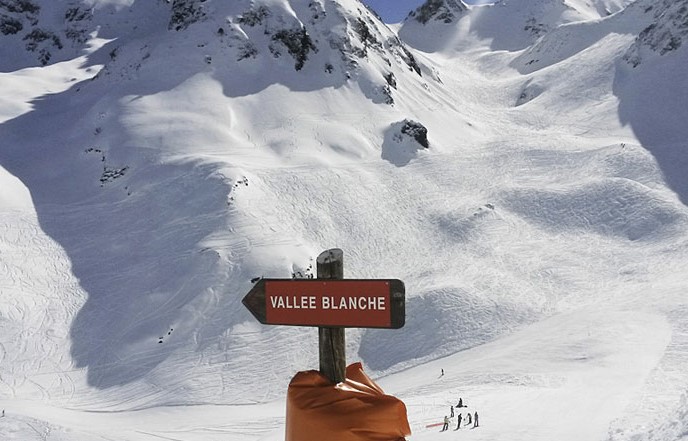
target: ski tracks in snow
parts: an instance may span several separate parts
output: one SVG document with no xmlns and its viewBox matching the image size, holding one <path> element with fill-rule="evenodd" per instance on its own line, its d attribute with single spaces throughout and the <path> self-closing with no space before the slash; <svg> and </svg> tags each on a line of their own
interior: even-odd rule
<svg viewBox="0 0 688 441">
<path fill-rule="evenodd" d="M 61 248 L 42 232 L 35 214 L 31 209 L 21 207 L 0 212 L 0 322 L 0 391 L 7 397 L 34 397 L 42 401 L 56 400 L 68 403 L 75 391 L 75 377 L 80 375 L 72 366 L 69 354 L 69 326 L 85 297 L 70 270 L 69 260 Z"/>
</svg>

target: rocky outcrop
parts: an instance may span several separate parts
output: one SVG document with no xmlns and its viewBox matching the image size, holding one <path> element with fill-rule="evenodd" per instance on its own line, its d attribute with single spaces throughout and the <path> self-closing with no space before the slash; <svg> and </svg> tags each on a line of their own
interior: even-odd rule
<svg viewBox="0 0 688 441">
<path fill-rule="evenodd" d="M 68 6 L 63 17 L 63 26 L 55 27 L 42 22 L 41 17 L 42 10 L 40 2 L 34 0 L 0 0 L 0 36 L 3 45 L 15 46 L 16 49 L 7 48 L 15 53 L 23 50 L 31 54 L 31 58 L 40 65 L 46 65 L 54 58 L 54 54 L 64 49 L 66 45 L 74 44 L 78 45 L 85 41 L 83 29 L 80 25 L 81 21 L 88 18 L 88 14 L 84 12 L 77 6 Z"/>
<path fill-rule="evenodd" d="M 201 1 L 197 0 L 173 0 L 170 21 L 168 27 L 171 30 L 175 30 L 177 31 L 185 29 L 192 24 L 202 20 L 206 17 L 206 13 L 204 7 L 205 0 Z"/>
<path fill-rule="evenodd" d="M 460 0 L 427 0 L 426 2 L 414 11 L 410 13 L 409 17 L 423 24 L 430 22 L 432 20 L 447 23 L 451 23 L 464 12 L 468 10 L 468 7 Z"/>
<path fill-rule="evenodd" d="M 293 17 L 287 16 L 286 11 L 276 9 L 260 2 L 254 2 L 231 21 L 226 30 L 223 26 L 221 33 L 227 36 L 238 49 L 238 60 L 255 58 L 266 52 L 277 58 L 287 54 L 295 59 L 294 70 L 302 70 L 316 52 L 326 54 L 334 50 L 339 55 L 340 63 L 329 60 L 323 65 L 323 72 L 332 73 L 339 67 L 341 71 L 350 72 L 357 69 L 358 65 L 374 56 L 381 59 L 389 66 L 401 61 L 411 71 L 421 75 L 420 66 L 412 54 L 390 29 L 389 30 L 368 8 L 358 8 L 353 11 L 348 11 L 336 2 L 326 2 L 322 1 L 309 1 L 307 9 Z"/>
<path fill-rule="evenodd" d="M 642 7 L 644 14 L 652 14 L 652 23 L 646 27 L 640 32 L 633 45 L 625 55 L 624 59 L 635 68 L 643 61 L 643 53 L 647 50 L 663 55 L 677 50 L 685 44 L 688 39 L 688 0 L 663 0 L 659 2 L 639 2 L 633 7 Z"/>
</svg>

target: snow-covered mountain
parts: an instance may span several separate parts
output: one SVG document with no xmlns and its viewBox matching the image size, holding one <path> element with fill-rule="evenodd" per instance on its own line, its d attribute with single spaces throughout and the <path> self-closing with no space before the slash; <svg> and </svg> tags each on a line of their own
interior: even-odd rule
<svg viewBox="0 0 688 441">
<path fill-rule="evenodd" d="M 347 278 L 402 278 L 407 290 L 407 325 L 400 330 L 347 330 L 348 358 L 361 361 L 385 389 L 407 402 L 414 441 L 437 438 L 430 428 L 461 395 L 481 414 L 482 427 L 464 434 L 475 439 L 590 440 L 678 440 L 686 434 L 688 351 L 684 269 L 688 261 L 686 151 L 687 85 L 686 1 L 568 0 L 504 1 L 476 8 L 455 0 L 429 0 L 410 15 L 396 32 L 357 0 L 0 0 L 0 406 L 8 412 L 0 421 L 0 439 L 83 441 L 97 439 L 282 440 L 285 386 L 296 371 L 318 367 L 317 332 L 311 328 L 267 327 L 258 324 L 239 302 L 257 277 L 308 277 L 314 274 L 314 258 L 326 248 L 343 248 Z"/>
<path fill-rule="evenodd" d="M 464 46 L 466 33 L 470 32 L 480 39 L 490 40 L 492 50 L 498 51 L 502 50 L 515 51 L 524 49 L 535 43 L 537 39 L 564 24 L 593 20 L 616 13 L 632 0 L 615 1 L 545 0 L 534 0 L 526 2 L 519 0 L 502 0 L 493 4 L 473 8 L 469 17 L 462 21 L 468 8 L 463 2 L 436 0 L 427 2 L 417 9 L 403 24 L 400 30 L 402 39 L 426 51 L 434 52 L 443 48 L 454 49 Z M 429 26 L 433 31 L 428 31 Z"/>
<path fill-rule="evenodd" d="M 41 228 L 67 253 L 75 291 L 66 293 L 68 309 L 75 312 L 64 332 L 70 336 L 59 357 L 83 369 L 88 385 L 97 389 L 119 388 L 141 407 L 152 400 L 159 403 L 251 401 L 281 394 L 269 382 L 260 387 L 217 361 L 235 350 L 237 361 L 256 351 L 230 335 L 242 330 L 249 315 L 239 303 L 254 277 L 262 275 L 285 276 L 312 268 L 312 256 L 346 230 L 335 223 L 348 222 L 349 215 L 336 215 L 330 204 L 352 209 L 333 196 L 318 204 L 310 179 L 330 181 L 331 177 L 304 177 L 288 170 L 309 164 L 319 170 L 382 159 L 393 168 L 409 163 L 427 143 L 421 117 L 450 99 L 434 69 L 413 55 L 385 25 L 357 1 L 297 2 L 205 2 L 134 2 L 129 5 L 95 4 L 88 20 L 97 31 L 85 55 L 68 62 L 48 64 L 41 70 L 65 76 L 63 91 L 33 103 L 33 112 L 4 115 L 2 166 L 28 187 Z M 185 364 L 187 357 L 207 359 L 193 364 L 225 379 L 202 391 L 187 385 L 202 373 L 179 377 L 175 369 L 163 368 L 165 381 L 154 372 L 165 362 Z M 293 364 L 294 350 L 285 346 L 260 367 L 238 364 L 239 371 Z M 176 386 L 139 393 L 150 375 Z M 430 128 L 463 118 L 457 111 L 435 119 Z M 30 95 L 34 86 L 28 79 L 13 104 Z M 371 201 L 356 208 L 368 217 L 379 203 Z M 176 343 L 160 344 L 157 338 L 173 329 Z M 297 199 L 304 208 L 300 221 L 289 214 Z M 337 221 L 318 234 L 316 225 L 331 216 Z M 346 186 L 360 186 L 357 166 Z M 282 384 L 294 373 L 285 371 L 278 375 Z M 307 330 L 287 330 L 300 340 Z M 311 361 L 316 356 L 312 348 L 304 348 Z M 288 216 L 293 220 L 277 221 L 272 216 Z M 283 334 L 281 329 L 268 329 L 266 333 Z M 225 387 L 236 392 L 223 398 Z M 361 188 L 385 178 L 378 176 Z"/>
<path fill-rule="evenodd" d="M 461 0 L 429 0 L 410 13 L 409 19 L 418 22 L 422 24 L 426 24 L 431 21 L 440 21 L 444 23 L 453 23 L 460 15 L 468 10 L 468 8 Z"/>
</svg>

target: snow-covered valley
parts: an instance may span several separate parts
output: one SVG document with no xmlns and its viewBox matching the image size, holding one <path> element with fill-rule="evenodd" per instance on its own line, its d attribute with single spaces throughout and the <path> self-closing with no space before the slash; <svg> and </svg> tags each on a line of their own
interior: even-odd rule
<svg viewBox="0 0 688 441">
<path fill-rule="evenodd" d="M 412 433 L 409 439 L 670 441 L 688 439 L 688 303 L 684 271 L 688 263 L 687 95 L 686 1 L 504 1 L 492 6 L 469 7 L 454 1 L 434 1 L 398 26 L 385 26 L 357 0 L 155 1 L 0 1 L 1 29 L 20 30 L 0 37 L 0 325 L 0 440 L 90 441 L 95 440 L 273 441 L 284 439 L 285 393 L 295 372 L 318 368 L 317 329 L 259 325 L 240 302 L 256 277 L 312 276 L 315 257 L 328 247 L 344 249 L 346 278 L 401 278 L 407 286 L 406 326 L 399 330 L 347 329 L 347 358 L 362 363 L 384 390 L 406 402 Z M 439 433 L 435 426 L 460 396 L 480 415 L 480 428 Z M 56 36 L 39 41 L 36 51 L 24 50 L 37 27 Z M 418 126 L 427 129 L 427 141 L 417 136 Z"/>
</svg>

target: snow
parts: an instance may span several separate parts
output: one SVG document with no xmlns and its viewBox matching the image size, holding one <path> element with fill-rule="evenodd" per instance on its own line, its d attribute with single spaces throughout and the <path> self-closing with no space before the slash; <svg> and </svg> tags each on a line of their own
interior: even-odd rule
<svg viewBox="0 0 688 441">
<path fill-rule="evenodd" d="M 688 185 L 685 177 L 686 47 L 661 55 L 643 47 L 642 63 L 634 67 L 623 58 L 653 16 L 623 0 L 508 2 L 472 8 L 454 23 L 403 23 L 399 32 L 422 72 L 417 75 L 394 42 L 394 33 L 353 0 L 320 3 L 327 16 L 304 0 L 256 2 L 274 11 L 267 22 L 255 27 L 226 21 L 253 6 L 207 2 L 217 16 L 171 32 L 158 14 L 165 6 L 115 0 L 96 2 L 100 31 L 86 51 L 71 59 L 66 52 L 43 68 L 0 58 L 0 409 L 0 439 L 64 441 L 118 440 L 271 441 L 284 438 L 285 396 L 289 380 L 297 371 L 318 368 L 317 331 L 311 328 L 262 326 L 240 305 L 254 278 L 312 274 L 316 255 L 327 248 L 343 248 L 346 278 L 402 278 L 407 292 L 407 324 L 400 330 L 347 329 L 347 359 L 360 361 L 385 390 L 407 403 L 412 439 L 676 441 L 688 437 L 688 324 L 684 273 L 688 257 Z M 267 35 L 286 23 L 306 25 L 317 48 L 297 72 L 292 56 Z M 440 421 L 460 396 L 480 418 L 480 427 L 438 434 Z M 404 120 L 418 121 L 429 130 L 427 150 L 399 131 Z M 359 17 L 380 44 L 377 48 L 354 30 Z M 154 16 L 155 26 L 143 29 L 129 7 Z M 543 27 L 536 36 L 523 28 L 534 16 Z M 238 60 L 247 42 L 257 50 L 255 56 Z M 366 57 L 348 58 L 353 47 L 366 48 Z M 396 88 L 383 89 L 389 72 L 395 73 Z"/>
</svg>

